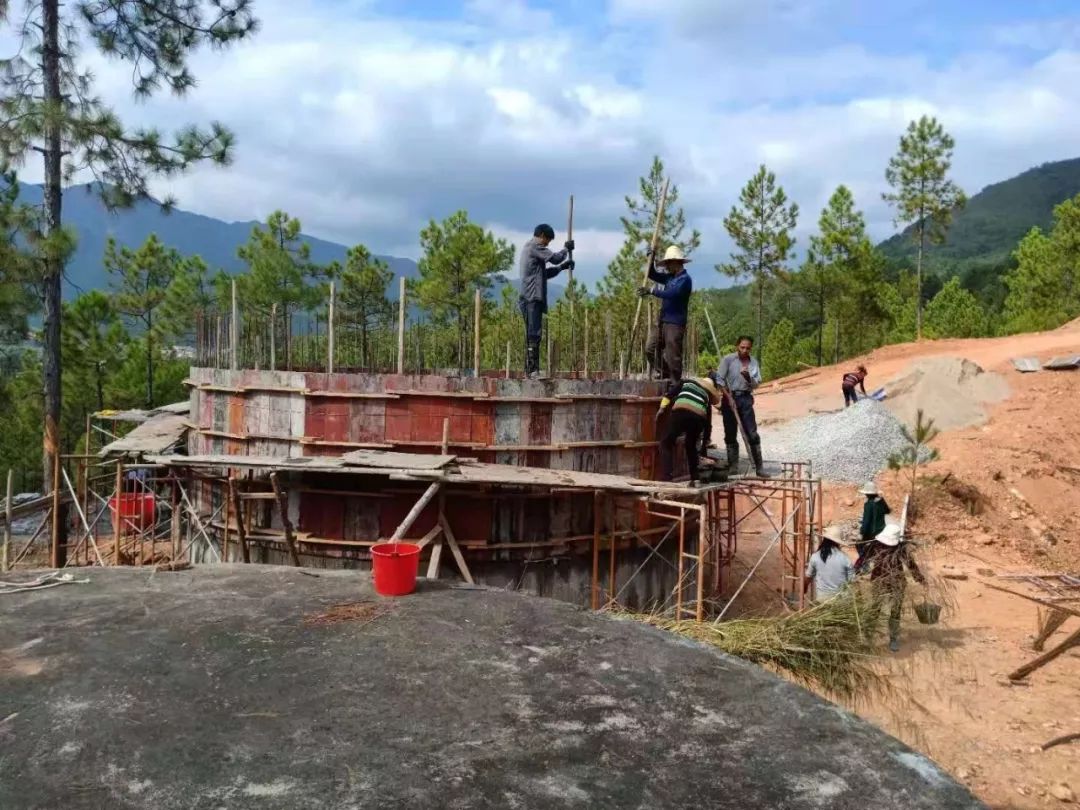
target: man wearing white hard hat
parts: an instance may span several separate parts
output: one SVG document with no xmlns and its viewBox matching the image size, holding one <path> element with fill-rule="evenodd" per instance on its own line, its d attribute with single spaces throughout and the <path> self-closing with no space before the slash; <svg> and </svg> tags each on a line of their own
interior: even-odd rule
<svg viewBox="0 0 1080 810">
<path fill-rule="evenodd" d="M 876 537 L 865 557 L 864 565 L 868 563 L 871 569 L 870 577 L 876 598 L 880 601 L 882 609 L 889 608 L 888 625 L 891 651 L 895 652 L 899 650 L 900 621 L 906 588 L 908 573 L 918 582 L 924 585 L 927 581 L 913 558 L 910 544 L 905 541 L 900 526 L 889 522 Z"/>
<path fill-rule="evenodd" d="M 647 276 L 657 285 L 641 287 L 638 291 L 639 296 L 654 295 L 662 300 L 658 328 L 650 337 L 645 348 L 651 377 L 659 367 L 662 378 L 678 381 L 682 378 L 683 345 L 687 322 L 689 301 L 692 291 L 692 281 L 686 270 L 686 266 L 690 261 L 678 245 L 671 245 L 666 250 L 663 258 L 655 263 L 663 269 L 651 268 Z"/>
</svg>

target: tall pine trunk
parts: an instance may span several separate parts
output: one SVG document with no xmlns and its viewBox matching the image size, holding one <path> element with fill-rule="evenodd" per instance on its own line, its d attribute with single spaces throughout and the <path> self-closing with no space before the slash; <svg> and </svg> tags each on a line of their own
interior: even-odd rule
<svg viewBox="0 0 1080 810">
<path fill-rule="evenodd" d="M 925 219 L 921 217 L 918 225 L 919 233 L 919 240 L 917 254 L 917 277 L 916 300 L 916 340 L 921 340 L 922 336 L 922 267 L 925 237 Z"/>
<path fill-rule="evenodd" d="M 44 254 L 43 291 L 43 369 L 44 417 L 43 453 L 44 491 L 51 491 L 55 465 L 60 464 L 61 381 L 62 256 L 59 247 L 62 225 L 62 103 L 60 74 L 59 27 L 59 0 L 42 0 L 42 65 L 44 81 L 45 118 L 44 127 L 44 203 L 46 243 Z M 62 503 L 58 522 L 60 535 L 52 563 L 53 567 L 62 567 L 66 562 L 66 509 Z"/>
<path fill-rule="evenodd" d="M 823 333 L 825 322 L 825 293 L 824 284 L 822 283 L 819 288 L 819 324 L 818 335 L 817 358 L 817 365 L 820 367 L 823 363 Z"/>
</svg>

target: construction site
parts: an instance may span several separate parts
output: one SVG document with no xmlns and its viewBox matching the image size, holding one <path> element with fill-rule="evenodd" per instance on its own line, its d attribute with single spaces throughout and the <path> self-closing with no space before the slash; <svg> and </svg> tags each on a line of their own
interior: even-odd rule
<svg viewBox="0 0 1080 810">
<path fill-rule="evenodd" d="M 1073 720 L 1051 707 L 1075 705 L 1080 594 L 1074 549 L 1077 439 L 1063 410 L 1078 381 L 1065 359 L 1080 348 L 1080 326 L 1009 340 L 934 342 L 883 348 L 864 360 L 894 396 L 843 414 L 835 404 L 837 369 L 814 370 L 764 386 L 757 399 L 769 476 L 757 477 L 747 462 L 706 482 L 659 481 L 656 412 L 666 385 L 625 369 L 560 371 L 532 380 L 510 370 L 350 369 L 335 361 L 332 339 L 307 367 L 275 370 L 270 356 L 231 350 L 228 323 L 200 346 L 187 380 L 190 400 L 154 411 L 100 412 L 87 422 L 88 452 L 69 459 L 51 496 L 10 508 L 5 522 L 33 526 L 7 545 L 6 603 L 27 620 L 2 623 L 0 673 L 21 705 L 44 699 L 47 712 L 17 732 L 28 784 L 0 788 L 11 806 L 362 806 L 364 797 L 441 806 L 635 805 L 627 797 L 640 794 L 644 806 L 937 807 L 1040 807 L 1079 780 L 1066 743 L 1040 748 Z M 904 479 L 884 471 L 893 431 L 914 408 L 934 410 L 945 427 L 911 534 L 924 564 L 951 592 L 955 613 L 940 627 L 911 626 L 903 653 L 876 666 L 905 681 L 904 718 L 883 698 L 848 707 L 941 765 L 762 669 L 615 616 L 646 615 L 709 625 L 732 617 L 797 615 L 808 604 L 803 572 L 826 524 L 858 518 L 857 487 L 866 466 L 893 504 L 907 503 Z M 370 591 L 371 548 L 389 541 L 418 546 L 421 578 L 415 595 L 387 600 Z M 290 738 L 291 757 L 320 741 L 316 717 L 327 710 L 343 713 L 351 732 L 335 732 L 334 757 L 302 775 L 270 750 L 274 740 Z M 1027 472 L 1014 472 L 1021 445 L 1003 437 L 1016 407 L 1042 409 L 1041 426 L 1063 425 L 1052 450 L 1043 441 Z M 146 734 L 163 722 L 196 747 L 182 768 L 177 747 L 152 745 Z M 181 710 L 212 697 L 219 729 L 208 734 Z M 113 751 L 109 773 L 68 782 L 96 750 Z M 448 757 L 435 759 L 431 740 L 415 740 L 408 717 L 418 712 Z M 304 684 L 339 684 L 339 696 L 315 706 Z M 27 710 L 11 709 L 0 722 L 0 734 L 16 734 Z M 31 750 L 53 749 L 61 777 L 41 769 Z M 18 573 L 50 561 L 62 574 Z M 350 765 L 349 747 L 379 754 Z M 852 457 L 837 454 L 837 440 L 863 448 Z M 111 718 L 105 729 L 86 730 L 102 710 Z M 992 641 L 976 640 L 997 610 Z M 154 751 L 136 762 L 121 751 Z M 1037 371 L 1016 360 L 1041 356 Z M 68 629 L 42 636 L 43 622 Z M 69 654 L 78 671 L 57 666 Z"/>
</svg>

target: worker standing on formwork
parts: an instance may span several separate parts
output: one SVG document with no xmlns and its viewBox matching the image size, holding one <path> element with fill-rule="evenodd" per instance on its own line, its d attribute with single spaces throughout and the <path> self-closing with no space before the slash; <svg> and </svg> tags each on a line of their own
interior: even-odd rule
<svg viewBox="0 0 1080 810">
<path fill-rule="evenodd" d="M 574 263 L 569 254 L 575 247 L 573 239 L 565 241 L 563 251 L 553 252 L 547 247 L 555 239 L 555 233 L 551 225 L 541 224 L 534 229 L 534 236 L 523 247 L 519 261 L 520 273 L 519 307 L 524 320 L 526 339 L 525 372 L 529 378 L 539 377 L 540 353 L 543 315 L 547 310 L 547 280 L 556 276 L 564 269 L 573 269 Z"/>
<path fill-rule="evenodd" d="M 730 394 L 723 397 L 721 408 L 729 469 L 733 471 L 737 468 L 739 457 L 739 431 L 740 423 L 748 444 L 755 470 L 759 477 L 766 477 L 755 413 L 753 392 L 761 382 L 761 373 L 759 363 L 751 354 L 753 340 L 748 336 L 739 336 L 736 345 L 736 352 L 725 356 L 721 361 L 717 375 L 718 382 Z"/>
<path fill-rule="evenodd" d="M 657 331 L 650 336 L 646 346 L 646 358 L 651 378 L 659 369 L 661 379 L 681 380 L 683 368 L 683 348 L 688 316 L 689 301 L 692 291 L 692 281 L 685 268 L 690 261 L 679 246 L 672 245 L 667 248 L 663 259 L 655 263 L 662 269 L 650 268 L 648 278 L 658 284 L 651 287 L 643 286 L 637 291 L 640 296 L 654 295 L 662 300 Z"/>
<path fill-rule="evenodd" d="M 886 516 L 891 513 L 890 507 L 881 495 L 874 481 L 869 481 L 859 490 L 865 497 L 862 519 L 860 523 L 860 541 L 857 545 L 858 557 L 855 565 L 857 572 L 863 569 L 868 552 L 872 546 L 876 537 L 886 528 Z"/>
<path fill-rule="evenodd" d="M 860 387 L 863 397 L 867 396 L 864 383 L 865 379 L 868 374 L 865 365 L 858 365 L 856 372 L 849 372 L 844 375 L 842 379 L 842 391 L 844 396 L 845 408 L 851 404 L 855 404 L 859 399 L 855 390 L 856 386 Z"/>
<path fill-rule="evenodd" d="M 661 402 L 657 420 L 671 406 L 671 413 L 664 428 L 660 444 L 661 470 L 661 481 L 671 481 L 673 476 L 674 452 L 678 438 L 683 437 L 688 470 L 692 482 L 697 480 L 700 456 L 705 456 L 711 434 L 711 411 L 719 403 L 722 396 L 712 375 L 701 378 L 683 380 L 673 384 Z"/>
<path fill-rule="evenodd" d="M 889 647 L 892 652 L 899 651 L 899 640 L 900 622 L 906 589 L 908 572 L 918 582 L 925 585 L 927 581 L 913 558 L 910 544 L 906 542 L 898 525 L 890 523 L 877 535 L 863 563 L 871 566 L 870 578 L 874 594 L 882 609 L 888 608 Z"/>
</svg>

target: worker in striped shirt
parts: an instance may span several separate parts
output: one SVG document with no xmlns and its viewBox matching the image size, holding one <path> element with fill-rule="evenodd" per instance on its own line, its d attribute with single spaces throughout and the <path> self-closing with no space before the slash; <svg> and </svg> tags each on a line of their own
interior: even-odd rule
<svg viewBox="0 0 1080 810">
<path fill-rule="evenodd" d="M 864 381 L 868 373 L 865 365 L 859 365 L 856 371 L 844 374 L 842 381 L 842 388 L 845 404 L 845 408 L 859 400 L 855 390 L 856 386 L 860 388 L 864 398 L 867 394 L 864 384 Z"/>
<path fill-rule="evenodd" d="M 665 413 L 670 406 L 671 412 L 660 441 L 661 481 L 671 481 L 673 475 L 675 445 L 681 436 L 684 440 L 684 449 L 691 481 L 698 479 L 699 457 L 706 454 L 711 434 L 711 410 L 720 403 L 720 393 L 712 373 L 705 377 L 682 380 L 673 384 L 661 402 L 658 417 Z"/>
</svg>

